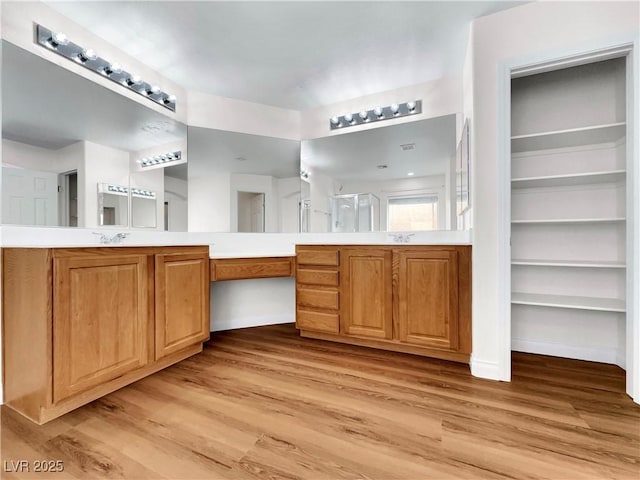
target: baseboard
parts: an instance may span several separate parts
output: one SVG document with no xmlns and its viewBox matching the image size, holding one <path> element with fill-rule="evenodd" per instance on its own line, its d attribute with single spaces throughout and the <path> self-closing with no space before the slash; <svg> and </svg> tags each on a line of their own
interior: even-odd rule
<svg viewBox="0 0 640 480">
<path fill-rule="evenodd" d="M 285 314 L 279 314 L 277 315 L 271 315 L 249 316 L 231 319 L 218 319 L 212 318 L 210 325 L 210 328 L 212 332 L 229 330 L 243 328 L 290 323 L 295 322 L 295 317 Z"/>
<path fill-rule="evenodd" d="M 470 363 L 471 374 L 476 377 L 493 380 L 504 380 L 501 375 L 499 366 L 497 362 L 492 362 L 476 359 L 472 354 L 471 358 Z"/>
<path fill-rule="evenodd" d="M 534 341 L 513 338 L 511 343 L 513 351 L 546 355 L 574 359 L 592 361 L 611 364 L 620 365 L 620 360 L 623 360 L 622 355 L 618 348 L 577 345 L 572 345 L 553 343 Z"/>
</svg>

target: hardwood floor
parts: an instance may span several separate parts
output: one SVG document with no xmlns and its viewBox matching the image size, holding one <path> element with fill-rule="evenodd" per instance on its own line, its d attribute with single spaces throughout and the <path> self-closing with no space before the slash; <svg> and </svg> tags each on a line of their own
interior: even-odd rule
<svg viewBox="0 0 640 480">
<path fill-rule="evenodd" d="M 203 353 L 122 389 L 41 427 L 2 407 L 2 478 L 253 479 L 381 479 L 538 478 L 571 479 L 640 478 L 640 409 L 624 393 L 624 372 L 615 366 L 514 353 L 512 384 L 473 379 L 466 365 L 402 354 L 301 338 L 291 324 L 216 333 Z M 63 473 L 16 472 L 19 460 L 28 460 L 32 471 L 36 460 L 61 460 L 65 464 Z"/>
</svg>

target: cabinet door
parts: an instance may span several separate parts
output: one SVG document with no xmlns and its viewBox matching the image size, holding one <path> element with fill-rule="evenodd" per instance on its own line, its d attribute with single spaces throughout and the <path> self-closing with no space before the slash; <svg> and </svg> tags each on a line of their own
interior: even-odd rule
<svg viewBox="0 0 640 480">
<path fill-rule="evenodd" d="M 155 255 L 155 284 L 156 344 L 155 355 L 158 359 L 187 347 L 209 339 L 209 259 L 206 254 L 194 253 L 185 254 L 174 253 Z"/>
<path fill-rule="evenodd" d="M 361 249 L 344 249 L 342 254 L 343 261 L 341 269 L 341 333 L 351 335 L 381 339 L 391 339 L 393 334 L 392 319 L 392 280 L 391 261 L 392 255 L 390 250 L 363 248 Z"/>
<path fill-rule="evenodd" d="M 53 367 L 53 398 L 55 402 L 120 376 L 125 373 L 143 366 L 148 362 L 147 326 L 149 319 L 148 300 L 149 296 L 148 257 L 144 255 L 108 255 L 100 256 L 66 257 L 54 259 Z"/>
<path fill-rule="evenodd" d="M 394 253 L 398 256 L 398 339 L 406 343 L 446 349 L 457 349 L 458 345 L 458 260 L 456 251 L 408 251 L 404 252 L 399 250 Z"/>
</svg>

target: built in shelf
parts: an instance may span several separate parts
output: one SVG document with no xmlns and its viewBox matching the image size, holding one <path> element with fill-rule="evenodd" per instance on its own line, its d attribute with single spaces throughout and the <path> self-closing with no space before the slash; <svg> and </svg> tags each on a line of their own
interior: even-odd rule
<svg viewBox="0 0 640 480">
<path fill-rule="evenodd" d="M 572 296 L 539 294 L 516 292 L 512 292 L 511 304 L 573 309 L 613 312 L 620 312 L 624 313 L 626 309 L 625 301 L 621 299 Z"/>
<path fill-rule="evenodd" d="M 596 261 L 574 260 L 553 260 L 531 259 L 512 259 L 511 265 L 527 266 L 552 267 L 590 268 L 607 268 L 622 269 L 626 268 L 625 262 L 619 261 Z"/>
<path fill-rule="evenodd" d="M 520 220 L 512 220 L 511 223 L 514 224 L 536 224 L 540 225 L 547 224 L 582 224 L 595 223 L 593 224 L 602 223 L 616 223 L 625 222 L 625 217 L 611 217 L 609 218 L 593 218 L 577 219 L 573 218 L 569 219 L 542 219 Z"/>
<path fill-rule="evenodd" d="M 614 142 L 625 136 L 626 132 L 626 123 L 623 122 L 609 124 L 599 125 L 570 129 L 536 133 L 532 134 L 511 136 L 511 149 L 512 153 L 553 149 Z"/>
<path fill-rule="evenodd" d="M 625 170 L 613 170 L 611 171 L 591 172 L 585 173 L 556 175 L 550 176 L 526 177 L 512 179 L 512 189 L 518 189 L 544 187 L 554 187 L 599 184 L 616 183 L 624 181 L 626 174 Z"/>
</svg>

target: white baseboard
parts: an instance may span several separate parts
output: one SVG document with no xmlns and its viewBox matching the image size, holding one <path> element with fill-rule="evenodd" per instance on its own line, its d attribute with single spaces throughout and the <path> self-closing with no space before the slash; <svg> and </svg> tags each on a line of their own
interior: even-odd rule
<svg viewBox="0 0 640 480">
<path fill-rule="evenodd" d="M 624 365 L 624 360 L 623 355 L 618 348 L 578 345 L 572 345 L 534 341 L 513 338 L 511 343 L 513 351 L 538 354 L 568 358 L 620 365 L 620 360 Z"/>
<path fill-rule="evenodd" d="M 483 361 L 473 357 L 473 354 L 470 360 L 470 364 L 471 374 L 476 377 L 493 380 L 503 380 L 498 363 L 496 362 Z"/>
<path fill-rule="evenodd" d="M 295 317 L 284 314 L 280 314 L 278 315 L 248 316 L 230 319 L 220 319 L 212 318 L 210 324 L 210 328 L 212 332 L 229 330 L 243 328 L 271 325 L 289 323 L 295 322 Z"/>
</svg>

